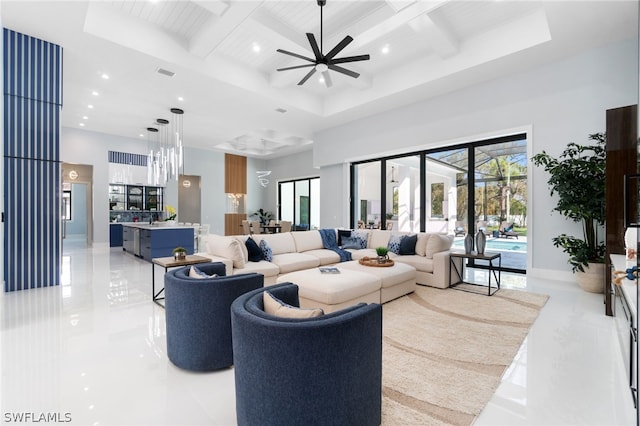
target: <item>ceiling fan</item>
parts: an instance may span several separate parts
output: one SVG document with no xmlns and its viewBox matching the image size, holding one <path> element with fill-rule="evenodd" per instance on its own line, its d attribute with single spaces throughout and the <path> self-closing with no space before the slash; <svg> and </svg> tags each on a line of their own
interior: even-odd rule
<svg viewBox="0 0 640 426">
<path fill-rule="evenodd" d="M 340 58 L 335 58 L 335 56 L 354 40 L 348 35 L 331 50 L 326 55 L 322 53 L 323 49 L 323 17 L 322 8 L 326 5 L 326 0 L 317 0 L 317 3 L 320 7 L 320 16 L 321 20 L 320 31 L 320 47 L 318 44 L 313 33 L 306 33 L 308 39 L 315 57 L 315 59 L 280 49 L 277 49 L 278 52 L 311 62 L 310 64 L 300 65 L 276 69 L 282 71 L 302 68 L 313 67 L 301 80 L 297 85 L 302 85 L 317 71 L 322 73 L 326 86 L 331 88 L 332 84 L 331 78 L 328 71 L 331 70 L 347 75 L 354 78 L 358 78 L 360 74 L 337 65 L 344 63 L 369 60 L 371 56 L 367 54 Z"/>
</svg>

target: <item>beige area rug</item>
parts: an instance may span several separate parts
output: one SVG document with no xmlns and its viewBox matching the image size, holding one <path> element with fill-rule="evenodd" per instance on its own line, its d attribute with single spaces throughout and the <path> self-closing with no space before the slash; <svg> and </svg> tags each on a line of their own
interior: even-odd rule
<svg viewBox="0 0 640 426">
<path fill-rule="evenodd" d="M 501 381 L 501 376 L 512 361 L 548 296 L 515 290 L 501 289 L 492 297 L 451 289 L 445 290 L 419 286 L 416 292 L 383 305 L 383 362 L 382 405 L 383 425 L 471 425 L 492 396 Z"/>
</svg>

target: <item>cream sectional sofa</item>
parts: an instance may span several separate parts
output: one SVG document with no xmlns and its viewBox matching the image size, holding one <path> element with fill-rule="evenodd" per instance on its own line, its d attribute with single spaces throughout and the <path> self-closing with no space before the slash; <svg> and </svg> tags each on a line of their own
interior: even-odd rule
<svg viewBox="0 0 640 426">
<path fill-rule="evenodd" d="M 206 251 L 197 254 L 225 263 L 228 275 L 253 272 L 262 273 L 265 277 L 265 285 L 274 284 L 279 275 L 339 263 L 341 257 L 333 251 L 324 248 L 320 232 L 315 230 L 268 234 L 258 234 L 251 236 L 258 245 L 263 238 L 272 250 L 273 256 L 271 263 L 264 260 L 257 262 L 248 262 L 248 253 L 245 243 L 248 236 L 230 236 L 208 235 L 206 239 Z M 434 233 L 417 233 L 416 255 L 396 255 L 390 251 L 389 255 L 394 261 L 408 264 L 416 269 L 416 280 L 417 284 L 446 289 L 449 285 L 449 255 L 454 236 Z M 352 254 L 353 261 L 365 256 L 376 257 L 375 247 L 387 247 L 392 234 L 407 235 L 411 233 L 380 230 L 357 230 L 358 235 L 366 239 L 366 249 L 348 249 Z"/>
</svg>

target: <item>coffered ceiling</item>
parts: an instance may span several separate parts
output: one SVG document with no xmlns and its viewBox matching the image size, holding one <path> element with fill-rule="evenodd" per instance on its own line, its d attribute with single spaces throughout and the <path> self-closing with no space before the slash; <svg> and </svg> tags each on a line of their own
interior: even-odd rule
<svg viewBox="0 0 640 426">
<path fill-rule="evenodd" d="M 312 32 L 320 41 L 320 9 L 314 0 L 276 1 L 226 0 L 14 1 L 0 1 L 2 26 L 64 46 L 64 89 L 63 126 L 146 140 L 146 130 L 158 118 L 170 118 L 169 107 L 184 108 L 185 145 L 269 159 L 312 147 L 314 132 L 365 116 L 497 78 L 637 34 L 637 1 L 625 1 L 409 0 L 328 0 L 324 9 L 323 50 L 324 54 L 348 34 L 355 39 L 338 56 L 370 54 L 371 60 L 340 65 L 361 74 L 357 79 L 329 70 L 333 86 L 327 89 L 318 72 L 302 86 L 297 84 L 311 68 L 277 72 L 278 68 L 302 65 L 306 61 L 276 52 L 279 48 L 308 57 L 314 57 L 305 33 Z"/>
</svg>

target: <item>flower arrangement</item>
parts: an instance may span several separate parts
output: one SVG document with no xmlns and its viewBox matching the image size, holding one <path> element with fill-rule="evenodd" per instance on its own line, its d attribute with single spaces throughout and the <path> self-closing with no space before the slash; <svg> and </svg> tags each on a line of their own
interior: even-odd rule
<svg viewBox="0 0 640 426">
<path fill-rule="evenodd" d="M 167 213 L 167 218 L 166 216 L 165 221 L 175 220 L 177 215 L 176 209 L 170 205 L 166 205 L 165 209 Z"/>
</svg>

